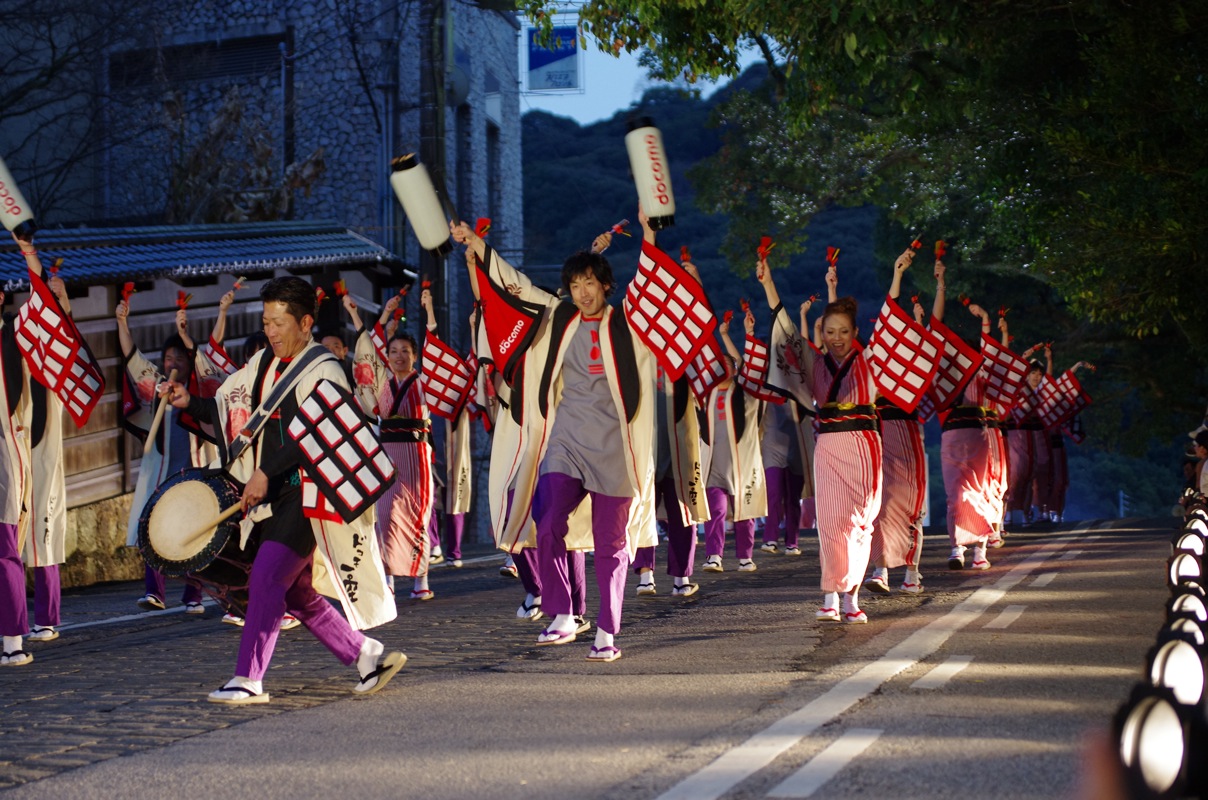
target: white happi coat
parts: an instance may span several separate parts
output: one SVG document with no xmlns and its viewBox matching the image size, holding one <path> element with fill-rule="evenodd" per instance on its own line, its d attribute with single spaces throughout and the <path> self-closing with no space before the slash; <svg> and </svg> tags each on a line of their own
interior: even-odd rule
<svg viewBox="0 0 1208 800">
<path fill-rule="evenodd" d="M 734 394 L 745 390 L 734 380 L 729 391 L 725 430 L 717 431 L 715 406 L 722 387 L 716 387 L 709 392 L 706 418 L 709 446 L 702 445 L 702 462 L 703 474 L 707 480 L 712 465 L 713 445 L 717 436 L 726 436 L 730 449 L 731 482 L 735 489 L 727 518 L 734 522 L 767 516 L 766 478 L 761 455 L 759 421 L 761 401 L 746 393 L 743 405 L 744 429 L 741 439 L 736 436 Z"/>
<path fill-rule="evenodd" d="M 805 500 L 814 497 L 813 464 L 815 445 L 815 436 L 812 416 L 802 413 L 802 409 L 814 409 L 814 404 L 807 358 L 805 352 L 812 345 L 805 341 L 782 304 L 772 312 L 769 369 L 765 384 L 770 389 L 791 398 L 787 402 L 791 416 L 795 422 L 795 432 L 803 462 L 803 485 L 801 499 Z"/>
<path fill-rule="evenodd" d="M 680 391 L 686 395 L 686 407 L 680 416 L 676 417 L 675 383 L 664 376 L 660 402 L 664 403 L 666 420 L 671 428 L 668 439 L 671 452 L 671 475 L 677 495 L 676 513 L 681 524 L 687 527 L 708 520 L 710 516 L 705 490 L 706 468 L 703 463 L 699 423 L 694 395 L 683 380 Z M 658 519 L 668 519 L 673 510 L 659 506 Z M 657 431 L 655 436 L 661 436 L 663 432 Z"/>
<path fill-rule="evenodd" d="M 9 402 L 5 370 L 10 366 L 21 371 L 22 385 L 29 379 L 23 360 L 18 357 L 15 363 L 7 365 L 0 359 L 0 409 L 4 410 L 0 424 L 0 523 L 18 525 L 18 546 L 22 549 L 29 528 L 25 511 L 29 506 L 30 488 L 28 477 L 30 460 L 28 430 L 30 419 L 30 407 L 28 391 L 22 391 L 16 403 L 12 415 L 8 413 Z M 13 335 L 11 329 L 0 332 L 5 337 Z M 8 324 L 0 320 L 0 328 L 7 328 Z"/>
<path fill-rule="evenodd" d="M 502 488 L 504 509 L 507 489 L 514 489 L 512 512 L 495 532 L 499 548 L 513 552 L 520 548 L 536 546 L 532 501 L 562 392 L 562 361 L 582 318 L 577 312 L 563 331 L 556 353 L 552 351 L 554 310 L 564 301 L 534 286 L 529 279 L 489 249 L 485 270 L 492 281 L 524 301 L 546 306 L 536 335 L 526 353 L 523 374 L 515 379 L 523 382 L 523 429 L 500 436 L 502 425 L 497 424 L 494 448 L 519 446 L 504 453 L 498 460 L 505 473 L 496 477 L 493 454 L 491 485 Z M 635 333 L 632 337 L 637 375 L 627 377 L 636 381 L 640 387 L 638 405 L 632 420 L 628 420 L 623 403 L 610 326 L 611 315 L 620 311 L 606 305 L 599 327 L 601 352 L 607 381 L 621 427 L 626 476 L 634 499 L 630 505 L 626 546 L 632 556 L 639 547 L 654 546 L 657 541 L 654 496 L 654 393 L 657 360 Z M 568 549 L 593 549 L 589 495 L 571 516 L 566 542 Z M 548 413 L 542 417 L 539 390 L 549 359 L 554 360 L 546 404 Z"/>
<path fill-rule="evenodd" d="M 387 587 L 382 559 L 374 529 L 374 519 L 371 507 L 366 513 L 352 522 L 344 524 L 313 518 L 309 519 L 316 542 L 313 566 L 313 584 L 318 591 L 339 601 L 350 624 L 359 631 L 392 621 L 397 615 L 393 592 Z M 215 395 L 219 423 L 227 442 L 231 442 L 247 422 L 253 410 L 250 405 L 254 383 L 261 358 L 274 358 L 271 349 L 265 349 L 252 356 L 248 363 L 225 380 Z M 344 371 L 335 357 L 326 353 L 307 366 L 292 390 L 299 406 L 324 379 L 344 388 L 349 389 Z M 258 447 L 248 446 L 237 461 L 225 467 L 236 480 L 245 483 L 259 466 Z M 275 382 L 275 365 L 270 365 L 266 377 L 263 398 L 267 399 Z M 319 344 L 312 342 L 308 348 L 322 348 Z M 216 462 L 211 467 L 223 466 Z"/>
<path fill-rule="evenodd" d="M 64 407 L 56 394 L 42 387 L 30 387 L 44 392 L 46 399 L 46 420 L 40 439 L 31 451 L 30 534 L 23 551 L 23 558 L 28 567 L 42 567 L 64 563 L 66 559 L 66 535 L 67 525 L 65 476 L 63 452 L 63 429 Z"/>
</svg>

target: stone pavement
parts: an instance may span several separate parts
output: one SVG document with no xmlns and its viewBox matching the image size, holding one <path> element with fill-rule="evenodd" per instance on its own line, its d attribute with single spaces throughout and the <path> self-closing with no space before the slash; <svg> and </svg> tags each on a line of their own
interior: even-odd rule
<svg viewBox="0 0 1208 800">
<path fill-rule="evenodd" d="M 36 658 L 29 667 L 0 670 L 0 789 L 23 784 L 88 764 L 156 747 L 251 720 L 347 699 L 357 675 L 334 659 L 302 628 L 282 633 L 265 685 L 273 696 L 270 704 L 233 708 L 206 703 L 206 694 L 231 676 L 240 630 L 221 623 L 219 610 L 211 606 L 203 618 L 185 616 L 178 607 L 142 614 L 133 603 L 143 593 L 140 583 L 122 583 L 65 592 L 61 639 L 27 645 Z M 625 627 L 617 642 L 624 647 L 667 647 L 668 657 L 643 668 L 663 674 L 742 671 L 743 648 L 730 648 L 723 654 L 710 644 L 719 636 L 757 635 L 775 626 L 793 643 L 752 668 L 814 673 L 828 667 L 828 641 L 869 637 L 878 626 L 818 626 L 812 616 L 818 600 L 817 538 L 803 535 L 801 558 L 757 553 L 758 572 L 738 574 L 731 554 L 723 574 L 696 573 L 703 590 L 690 599 L 670 598 L 671 579 L 658 572 L 660 594 L 650 599 L 634 599 L 631 580 L 625 608 Z M 413 691 L 447 683 L 438 679 L 470 671 L 591 672 L 600 666 L 583 664 L 579 643 L 561 648 L 536 648 L 535 639 L 543 624 L 514 618 L 524 592 L 519 582 L 499 576 L 502 555 L 482 549 L 466 553 L 465 568 L 434 567 L 431 583 L 437 599 L 421 603 L 407 599 L 408 585 L 400 586 L 399 619 L 371 634 L 408 654 L 408 666 L 388 691 L 403 682 Z M 967 591 L 983 574 L 946 571 L 947 538 L 930 530 L 923 565 L 928 594 L 865 598 L 863 605 L 875 619 L 895 618 L 949 593 Z M 589 563 L 589 614 L 594 613 L 596 593 Z M 623 659 L 608 668 L 623 672 L 639 666 Z M 1010 558 L 1010 546 L 991 553 L 991 560 Z M 1019 541 L 1046 536 L 1043 531 L 1020 534 Z M 662 630 L 657 639 L 642 631 Z M 674 619 L 674 635 L 664 623 Z M 890 577 L 900 583 L 900 569 Z"/>
</svg>

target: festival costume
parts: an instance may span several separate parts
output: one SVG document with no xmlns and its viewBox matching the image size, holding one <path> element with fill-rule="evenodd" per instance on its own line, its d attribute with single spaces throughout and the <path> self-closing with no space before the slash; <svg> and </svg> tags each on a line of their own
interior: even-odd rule
<svg viewBox="0 0 1208 800">
<path fill-rule="evenodd" d="M 301 468 L 302 451 L 286 432 L 303 404 L 324 380 L 345 388 L 345 378 L 336 358 L 314 342 L 294 358 L 302 361 L 315 348 L 322 352 L 307 365 L 256 438 L 227 469 L 237 481 L 246 482 L 258 467 L 270 478 L 266 503 L 273 513 L 255 524 L 250 534 L 261 542 L 252 566 L 248 610 L 242 631 L 236 675 L 259 681 L 272 656 L 283 615 L 287 612 L 297 618 L 346 665 L 355 660 L 364 637 L 359 631 L 386 623 L 397 617 L 394 597 L 387 584 L 370 511 L 346 524 L 327 507 Z M 219 452 L 225 460 L 228 446 L 285 375 L 289 365 L 266 349 L 254 354 L 245 366 L 226 379 L 213 399 L 191 397 L 188 412 L 220 429 Z M 342 618 L 319 593 L 338 600 L 345 614 Z"/>
<path fill-rule="evenodd" d="M 520 306 L 536 323 L 522 339 L 491 340 L 489 353 L 514 350 L 508 357 L 524 356 L 513 370 L 511 411 L 517 424 L 503 458 L 511 457 L 502 475 L 491 474 L 492 483 L 514 490 L 514 505 L 496 536 L 500 547 L 514 553 L 528 535 L 530 520 L 535 522 L 543 588 L 543 607 L 550 616 L 571 614 L 570 591 L 563 554 L 567 549 L 593 549 L 601 601 L 597 627 L 612 635 L 619 630 L 626 568 L 636 548 L 655 545 L 653 459 L 655 363 L 668 355 L 649 350 L 624 314 L 606 305 L 598 322 L 587 326 L 577 308 L 538 288 L 487 246 L 476 276 L 483 298 L 484 318 L 488 325 L 496 303 Z M 607 450 L 595 454 L 617 466 L 611 472 L 584 451 L 578 434 L 558 425 L 558 418 L 589 419 L 601 426 L 610 425 L 615 434 Z M 608 392 L 600 399 L 578 392 L 583 386 L 565 379 L 567 369 L 602 381 Z M 644 262 L 670 259 L 646 242 L 642 256 Z M 589 358 L 566 357 L 573 344 L 579 354 L 586 348 Z M 596 333 L 594 340 L 577 335 L 582 326 L 585 334 Z"/>
<path fill-rule="evenodd" d="M 870 559 L 876 567 L 893 568 L 904 566 L 916 569 L 919 565 L 923 540 L 922 524 L 927 478 L 922 426 L 916 412 L 904 412 L 883 398 L 878 398 L 876 404 L 880 424 L 882 445 L 882 472 L 883 488 L 881 509 L 874 523 Z"/>
<path fill-rule="evenodd" d="M 760 449 L 764 464 L 768 511 L 763 536 L 764 544 L 778 542 L 780 527 L 784 527 L 784 541 L 786 549 L 798 547 L 798 534 L 801 517 L 801 497 L 804 487 L 804 463 L 799 434 L 800 428 L 794 400 L 780 405 L 772 403 L 765 404 L 760 421 L 761 434 Z"/>
<path fill-rule="evenodd" d="M 357 379 L 357 394 L 366 412 L 381 419 L 381 444 L 398 471 L 390 490 L 377 501 L 377 529 L 387 573 L 394 576 L 421 577 L 427 575 L 431 549 L 428 526 L 432 513 L 434 486 L 432 472 L 433 455 L 431 441 L 429 412 L 424 400 L 421 374 L 417 369 L 401 381 L 392 376 L 386 368 L 385 338 L 380 325 L 375 325 L 373 329 L 361 332 L 357 339 L 354 372 Z"/>
<path fill-rule="evenodd" d="M 702 470 L 705 475 L 709 518 L 705 523 L 706 557 L 721 556 L 724 548 L 726 521 L 733 521 L 736 555 L 740 562 L 751 560 L 754 548 L 755 519 L 767 515 L 767 496 L 760 442 L 759 421 L 761 401 L 752 396 L 736 380 L 728 387 L 717 387 L 710 392 L 705 409 L 707 416 L 702 432 Z"/>
<path fill-rule="evenodd" d="M 30 440 L 31 454 L 31 493 L 30 534 L 26 541 L 23 553 L 25 564 L 33 568 L 35 587 L 34 622 L 37 627 L 54 627 L 60 624 L 60 565 L 66 561 L 66 495 L 63 450 L 63 406 L 60 400 L 40 383 L 30 380 L 29 385 L 31 404 Z"/>
<path fill-rule="evenodd" d="M 821 587 L 824 592 L 848 593 L 858 589 L 870 559 L 873 524 L 880 510 L 882 490 L 882 445 L 873 404 L 876 389 L 866 349 L 853 342 L 853 349 L 841 364 L 828 355 L 815 355 L 812 390 L 815 398 L 825 398 L 819 410 L 819 431 L 814 460 L 818 526 L 822 572 Z"/>
<path fill-rule="evenodd" d="M 0 425 L 0 636 L 23 637 L 29 633 L 25 575 L 22 553 L 26 531 L 22 513 L 30 501 L 28 442 L 24 432 L 29 425 L 31 412 L 28 393 L 25 389 L 27 378 L 21 356 L 15 346 L 12 324 L 7 319 L 0 322 L 0 411 L 4 412 Z"/>
<path fill-rule="evenodd" d="M 1032 486 L 1038 472 L 1048 470 L 1048 452 L 1044 439 L 1044 428 L 1038 417 L 1039 396 L 1037 391 L 1025 384 L 1012 410 L 1006 431 L 1009 454 L 1008 463 L 1009 471 L 1008 508 L 1012 515 L 1017 513 L 1024 519 L 1030 519 Z"/>
<path fill-rule="evenodd" d="M 692 576 L 696 545 L 696 524 L 708 520 L 709 514 L 706 493 L 702 488 L 703 471 L 699 420 L 687 381 L 682 378 L 677 381 L 668 380 L 665 371 L 659 368 L 657 383 L 659 398 L 656 411 L 657 438 L 655 499 L 657 506 L 656 517 L 665 522 L 668 542 L 667 575 L 684 579 Z M 655 568 L 655 546 L 639 548 L 634 559 L 635 572 Z"/>
<path fill-rule="evenodd" d="M 942 412 L 941 459 L 947 502 L 947 521 L 950 543 L 954 548 L 983 545 L 994 532 L 994 526 L 1002 517 L 1000 483 L 1004 480 L 1001 471 L 1001 437 L 996 428 L 997 413 L 986 404 L 986 371 L 980 370 L 965 387 L 962 404 Z"/>
<path fill-rule="evenodd" d="M 816 523 L 816 511 L 814 465 L 816 443 L 814 399 L 812 388 L 813 377 L 807 368 L 806 349 L 813 345 L 803 339 L 782 304 L 772 310 L 770 345 L 771 354 L 765 386 L 770 391 L 783 395 L 787 399 L 781 410 L 787 413 L 794 426 L 791 430 L 796 441 L 794 452 L 801 455 L 800 515 L 796 528 L 813 528 Z M 771 492 L 780 490 L 772 490 L 773 479 L 768 478 L 769 508 L 773 507 Z M 786 516 L 786 547 L 790 522 Z M 785 496 L 784 501 L 791 508 L 791 497 Z M 765 526 L 764 540 L 768 541 L 768 530 Z M 775 528 L 772 529 L 772 540 L 776 538 Z"/>
</svg>

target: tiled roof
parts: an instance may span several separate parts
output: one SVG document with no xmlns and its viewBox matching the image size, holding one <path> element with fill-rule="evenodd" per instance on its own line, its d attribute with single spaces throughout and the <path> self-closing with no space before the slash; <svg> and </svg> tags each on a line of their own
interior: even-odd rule
<svg viewBox="0 0 1208 800">
<path fill-rule="evenodd" d="M 362 269 L 377 266 L 405 280 L 414 280 L 416 274 L 401 258 L 380 245 L 335 223 L 291 221 L 224 225 L 199 225 L 110 228 L 47 229 L 38 232 L 34 240 L 46 267 L 59 255 L 65 259 L 59 274 L 68 284 L 94 284 L 165 277 L 189 277 L 225 273 L 251 276 L 279 269 L 317 270 L 328 266 L 338 269 Z M 15 244 L 0 248 L 0 280 L 7 291 L 17 291 L 28 286 L 26 265 Z"/>
</svg>

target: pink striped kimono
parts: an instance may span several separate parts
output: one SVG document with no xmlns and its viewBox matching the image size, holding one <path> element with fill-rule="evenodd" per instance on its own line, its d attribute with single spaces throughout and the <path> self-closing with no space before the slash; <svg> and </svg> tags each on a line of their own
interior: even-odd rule
<svg viewBox="0 0 1208 800">
<path fill-rule="evenodd" d="M 993 534 L 993 526 L 1002 519 L 1002 485 L 1004 481 L 1001 432 L 996 427 L 997 414 L 989 407 L 985 392 L 987 383 L 984 371 L 979 371 L 964 389 L 963 403 L 942 413 L 941 462 L 947 501 L 947 523 L 952 546 L 972 546 L 983 542 Z"/>
<path fill-rule="evenodd" d="M 417 370 L 400 384 L 393 376 L 386 380 L 378 396 L 377 405 L 381 423 L 381 440 L 384 449 L 397 470 L 396 480 L 390 490 L 377 501 L 377 531 L 387 575 L 417 577 L 428 573 L 430 544 L 427 532 L 433 505 L 432 450 L 429 413 L 423 397 L 422 380 Z"/>
<path fill-rule="evenodd" d="M 820 544 L 821 588 L 824 592 L 849 592 L 859 587 L 870 558 L 874 522 L 881 508 L 882 480 L 882 441 L 876 427 L 876 413 L 873 405 L 876 389 L 866 352 L 857 346 L 842 364 L 837 364 L 828 356 L 815 354 L 812 378 L 813 397 L 819 402 L 819 427 L 814 462 L 817 523 Z"/>
<path fill-rule="evenodd" d="M 1039 401 L 1036 391 L 1025 385 L 1011 416 L 1011 427 L 1007 436 L 1009 455 L 1008 461 L 1009 469 L 1009 511 L 1019 511 L 1026 517 L 1030 509 L 1032 484 L 1038 468 L 1048 471 L 1048 454 L 1044 439 L 1044 430 L 1036 411 Z"/>
<path fill-rule="evenodd" d="M 883 494 L 880 512 L 874 523 L 871 556 L 873 565 L 894 568 L 903 566 L 918 567 L 923 537 L 922 522 L 927 477 L 922 429 L 916 414 L 907 414 L 881 399 L 877 404 L 881 420 Z"/>
</svg>

